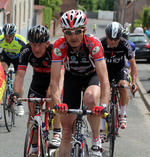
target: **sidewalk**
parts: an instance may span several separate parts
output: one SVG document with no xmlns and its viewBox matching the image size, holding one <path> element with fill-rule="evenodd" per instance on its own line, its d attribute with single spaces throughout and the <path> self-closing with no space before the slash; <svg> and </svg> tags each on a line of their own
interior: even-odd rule
<svg viewBox="0 0 150 157">
<path fill-rule="evenodd" d="M 146 106 L 149 111 L 150 111 L 150 93 L 149 95 L 143 86 L 140 80 L 139 81 L 139 77 L 137 80 L 137 84 L 139 88 L 139 90 L 138 90 Z"/>
</svg>

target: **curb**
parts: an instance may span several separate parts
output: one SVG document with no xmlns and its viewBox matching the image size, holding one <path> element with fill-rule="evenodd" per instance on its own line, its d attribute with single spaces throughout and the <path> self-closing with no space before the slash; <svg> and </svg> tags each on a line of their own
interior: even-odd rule
<svg viewBox="0 0 150 157">
<path fill-rule="evenodd" d="M 147 93 L 139 79 L 138 77 L 137 79 L 137 84 L 139 88 L 138 90 L 146 106 L 149 111 L 150 111 L 150 97 L 148 93 Z"/>
</svg>

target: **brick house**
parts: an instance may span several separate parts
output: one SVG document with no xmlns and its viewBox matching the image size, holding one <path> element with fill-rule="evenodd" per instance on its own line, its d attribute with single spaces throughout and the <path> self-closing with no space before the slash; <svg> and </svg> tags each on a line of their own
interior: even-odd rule
<svg viewBox="0 0 150 157">
<path fill-rule="evenodd" d="M 134 9 L 134 20 L 137 19 L 141 19 L 141 14 L 143 10 L 144 7 L 146 7 L 150 6 L 150 2 L 147 0 L 126 0 L 127 4 L 125 8 L 125 0 L 118 0 L 119 4 L 118 15 L 118 23 L 119 21 L 122 25 L 123 24 L 127 22 L 128 23 L 132 23 L 133 13 L 133 7 Z"/>
</svg>

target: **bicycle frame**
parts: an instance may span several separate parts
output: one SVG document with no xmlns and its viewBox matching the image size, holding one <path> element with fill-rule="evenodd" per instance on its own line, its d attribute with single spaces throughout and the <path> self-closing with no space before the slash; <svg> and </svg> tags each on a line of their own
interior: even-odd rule
<svg viewBox="0 0 150 157">
<path fill-rule="evenodd" d="M 37 130 L 36 134 L 37 134 L 38 153 L 38 156 L 42 157 L 46 157 L 49 152 L 46 151 L 48 151 L 47 146 L 47 139 L 49 138 L 44 138 L 44 136 L 42 130 L 42 119 L 41 115 L 43 111 L 45 114 L 45 120 L 46 130 L 50 129 L 49 128 L 48 117 L 49 119 L 49 114 L 54 114 L 52 115 L 56 114 L 52 112 L 49 112 L 53 110 L 49 110 L 49 106 L 48 102 L 52 100 L 49 98 L 18 98 L 17 102 L 18 101 L 26 101 L 31 102 L 33 101 L 36 105 L 35 110 L 35 114 L 33 118 L 32 116 L 32 121 L 31 121 L 27 131 L 25 142 L 24 155 L 25 157 L 30 154 L 30 148 L 32 143 L 33 135 L 35 132 L 35 130 Z M 46 102 L 45 107 L 45 109 L 41 109 L 41 105 L 40 102 Z M 30 131 L 31 129 L 31 133 Z M 31 135 L 28 135 L 29 134 Z"/>
</svg>

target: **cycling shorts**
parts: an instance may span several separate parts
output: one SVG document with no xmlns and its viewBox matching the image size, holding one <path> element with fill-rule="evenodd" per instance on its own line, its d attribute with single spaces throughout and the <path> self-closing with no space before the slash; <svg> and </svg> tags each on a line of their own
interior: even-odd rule
<svg viewBox="0 0 150 157">
<path fill-rule="evenodd" d="M 129 82 L 129 69 L 124 67 L 125 68 L 123 68 L 119 71 L 113 73 L 109 73 L 109 79 L 110 83 L 111 83 L 113 79 L 114 79 L 117 84 L 120 80 L 127 80 L 125 81 Z"/>
<path fill-rule="evenodd" d="M 13 59 L 9 58 L 5 53 L 6 52 L 2 51 L 1 60 L 1 61 L 6 63 L 8 66 L 9 67 L 11 63 L 13 64 L 15 71 L 16 72 L 18 68 L 19 58 L 20 57 Z"/>
<path fill-rule="evenodd" d="M 68 106 L 68 108 L 75 109 L 76 109 L 80 108 L 81 96 L 81 91 L 85 90 L 88 86 L 92 85 L 96 85 L 100 86 L 100 82 L 98 77 L 96 73 L 96 72 L 90 75 L 84 77 L 76 75 L 74 75 L 67 71 L 65 71 L 64 84 L 63 102 L 64 104 L 65 102 Z"/>
<path fill-rule="evenodd" d="M 0 104 L 5 90 L 6 82 L 4 71 L 2 66 L 0 62 Z"/>
<path fill-rule="evenodd" d="M 29 99 L 31 97 L 45 98 L 46 96 L 47 90 L 49 86 L 50 80 L 50 74 L 46 75 L 47 77 L 42 78 L 40 77 L 34 77 L 34 78 L 31 83 L 28 94 Z"/>
</svg>

